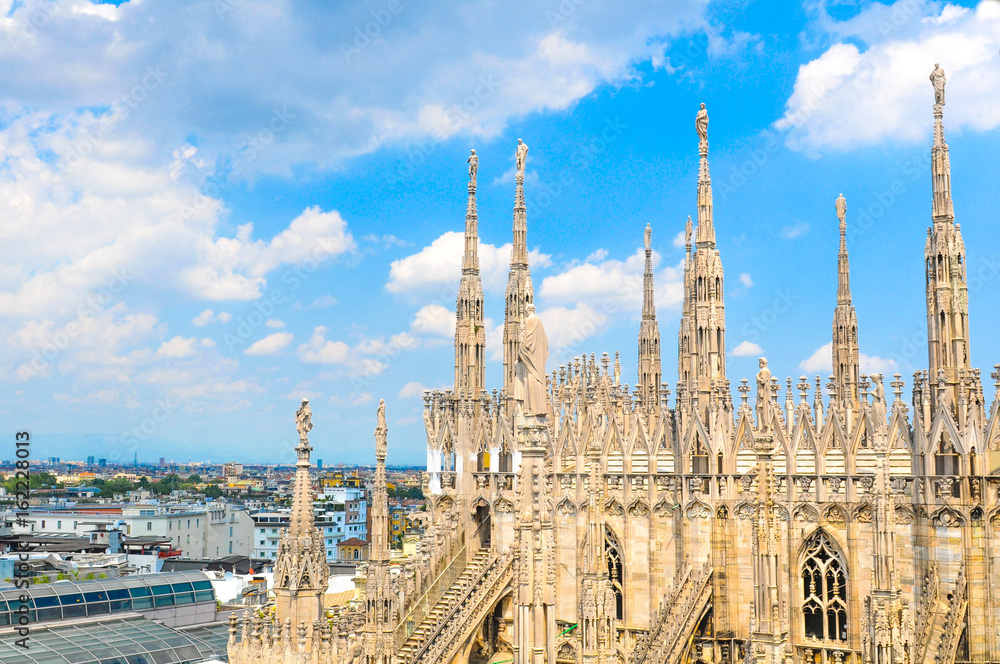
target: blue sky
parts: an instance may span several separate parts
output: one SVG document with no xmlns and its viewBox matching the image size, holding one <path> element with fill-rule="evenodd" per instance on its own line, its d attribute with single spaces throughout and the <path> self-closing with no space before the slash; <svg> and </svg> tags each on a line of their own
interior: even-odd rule
<svg viewBox="0 0 1000 664">
<path fill-rule="evenodd" d="M 995 222 L 1000 171 L 1000 2 L 729 2 L 618 3 L 591 1 L 481 3 L 394 1 L 355 3 L 218 0 L 111 3 L 8 1 L 0 32 L 0 360 L 0 412 L 8 430 L 31 429 L 37 456 L 291 462 L 295 408 L 303 395 L 313 400 L 315 455 L 327 462 L 371 462 L 376 401 L 387 399 L 392 464 L 425 460 L 420 391 L 453 381 L 452 312 L 460 265 L 468 149 L 478 151 L 481 252 L 489 329 L 487 383 L 500 386 L 499 332 L 510 240 L 515 139 L 530 145 L 526 188 L 535 295 L 551 341 L 550 370 L 576 354 L 622 351 L 623 377 L 634 383 L 643 227 L 652 224 L 664 376 L 675 382 L 681 250 L 676 239 L 695 209 L 698 103 L 707 103 L 718 242 L 727 276 L 728 377 L 752 376 L 761 351 L 779 376 L 829 374 L 830 322 L 835 301 L 837 234 L 834 200 L 842 191 L 848 202 L 848 238 L 864 370 L 910 375 L 926 364 L 922 250 L 930 215 L 931 68 L 940 61 L 949 78 L 945 116 L 956 214 L 968 248 L 972 362 L 988 371 L 1000 358 L 1000 226 Z"/>
</svg>

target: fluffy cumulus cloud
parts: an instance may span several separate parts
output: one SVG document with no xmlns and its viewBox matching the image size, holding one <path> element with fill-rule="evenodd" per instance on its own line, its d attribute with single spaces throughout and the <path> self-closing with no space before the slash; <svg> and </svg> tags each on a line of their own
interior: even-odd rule
<svg viewBox="0 0 1000 664">
<path fill-rule="evenodd" d="M 421 308 L 415 315 L 411 328 L 415 332 L 444 337 L 451 337 L 455 335 L 456 321 L 456 313 L 439 304 L 430 304 Z"/>
<path fill-rule="evenodd" d="M 645 256 L 643 250 L 639 249 L 623 261 L 603 257 L 607 254 L 594 254 L 583 262 L 571 264 L 558 273 L 545 277 L 538 292 L 546 302 L 561 303 L 582 302 L 608 310 L 610 306 L 614 312 L 622 310 L 634 312 L 640 310 L 643 299 L 643 277 Z M 658 269 L 662 257 L 654 251 L 653 256 L 655 295 L 655 305 L 665 308 L 675 308 L 681 304 L 683 296 L 683 263 Z"/>
<path fill-rule="evenodd" d="M 799 368 L 810 374 L 826 376 L 832 373 L 832 343 L 827 343 L 819 348 L 808 358 L 800 363 Z M 893 359 L 867 355 L 861 352 L 859 356 L 860 372 L 868 375 L 877 374 L 889 375 L 899 369 L 898 363 Z"/>
<path fill-rule="evenodd" d="M 445 390 L 450 388 L 444 386 L 436 387 L 427 387 L 420 383 L 415 381 L 413 381 L 406 384 L 402 387 L 397 395 L 397 398 L 405 399 L 416 398 L 422 398 L 424 392 L 428 390 Z"/>
<path fill-rule="evenodd" d="M 763 349 L 756 343 L 745 340 L 740 343 L 732 350 L 732 355 L 740 357 L 746 357 L 761 356 L 763 353 Z"/>
<path fill-rule="evenodd" d="M 190 167 L 221 167 L 241 178 L 256 172 L 286 172 L 294 163 L 313 162 L 326 167 L 389 143 L 429 137 L 441 139 L 458 134 L 493 136 L 515 115 L 567 107 L 606 82 L 617 84 L 636 80 L 640 62 L 661 62 L 666 42 L 675 35 L 700 29 L 704 25 L 702 0 L 678 0 L 667 11 L 648 1 L 624 11 L 610 0 L 555 4 L 545 9 L 528 0 L 471 6 L 451 0 L 437 3 L 300 3 L 289 0 L 192 0 L 180 14 L 164 3 L 132 2 L 96 5 L 86 0 L 27 0 L 5 3 L 0 53 L 3 100 L 27 107 L 55 107 L 74 114 L 80 108 L 128 110 L 126 124 L 162 148 L 174 178 Z M 195 135 L 201 156 L 192 157 L 185 145 Z"/>
<path fill-rule="evenodd" d="M 997 45 L 1000 40 L 1000 2 L 983 0 L 972 9 L 928 0 L 899 0 L 889 5 L 874 3 L 848 21 L 836 21 L 822 14 L 816 28 L 834 41 L 819 57 L 801 66 L 784 116 L 776 123 L 778 128 L 787 131 L 788 146 L 812 153 L 824 149 L 849 149 L 890 139 L 905 142 L 926 141 L 931 128 L 930 108 L 934 98 L 928 76 L 937 61 L 947 73 L 946 122 L 950 130 L 962 127 L 983 131 L 1000 126 L 1000 69 L 996 65 Z"/>
<path fill-rule="evenodd" d="M 278 353 L 290 344 L 293 339 L 293 334 L 285 332 L 277 332 L 269 335 L 255 342 L 244 351 L 244 354 L 251 356 L 257 356 L 272 355 Z"/>
<path fill-rule="evenodd" d="M 418 252 L 391 263 L 389 278 L 386 289 L 393 293 L 438 293 L 445 299 L 454 298 L 459 283 L 464 252 L 464 232 L 448 231 Z M 505 286 L 510 263 L 512 243 L 497 246 L 481 241 L 478 249 L 481 277 L 485 289 L 495 293 L 502 293 Z M 551 257 L 535 250 L 529 252 L 529 264 L 534 268 L 551 266 Z"/>
</svg>

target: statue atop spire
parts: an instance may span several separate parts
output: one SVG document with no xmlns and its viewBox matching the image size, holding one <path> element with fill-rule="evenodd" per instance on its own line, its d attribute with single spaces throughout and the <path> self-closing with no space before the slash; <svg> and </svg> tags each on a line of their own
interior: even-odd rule
<svg viewBox="0 0 1000 664">
<path fill-rule="evenodd" d="M 375 430 L 376 446 L 376 459 L 380 461 L 384 461 L 387 453 L 387 426 L 385 416 L 385 404 L 384 400 L 380 399 L 377 414 L 377 425 Z"/>
<path fill-rule="evenodd" d="M 312 414 L 308 399 L 303 397 L 300 407 L 296 413 L 296 427 L 298 431 L 300 442 L 302 444 L 308 445 L 308 434 L 311 430 L 313 426 L 311 420 Z"/>
<path fill-rule="evenodd" d="M 701 103 L 700 108 L 696 117 L 696 130 L 701 142 L 707 143 L 707 137 L 709 118 L 705 103 Z"/>
<path fill-rule="evenodd" d="M 479 159 L 476 153 L 475 149 L 471 149 L 471 155 L 467 160 L 469 164 L 469 170 L 470 188 L 474 189 L 476 187 Z"/>
<path fill-rule="evenodd" d="M 935 106 L 941 106 L 945 105 L 945 88 L 947 80 L 944 71 L 937 62 L 934 69 L 931 73 L 929 78 L 933 85 L 935 96 Z"/>
<path fill-rule="evenodd" d="M 525 170 L 528 147 L 519 137 L 515 155 L 517 176 L 518 175 L 523 178 Z"/>
</svg>

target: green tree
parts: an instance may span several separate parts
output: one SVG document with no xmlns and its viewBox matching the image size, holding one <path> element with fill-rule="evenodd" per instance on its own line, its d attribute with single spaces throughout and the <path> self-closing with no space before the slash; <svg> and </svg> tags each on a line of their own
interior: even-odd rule
<svg viewBox="0 0 1000 664">
<path fill-rule="evenodd" d="M 220 488 L 215 484 L 209 484 L 203 491 L 204 496 L 216 499 L 220 498 L 223 494 Z"/>
</svg>

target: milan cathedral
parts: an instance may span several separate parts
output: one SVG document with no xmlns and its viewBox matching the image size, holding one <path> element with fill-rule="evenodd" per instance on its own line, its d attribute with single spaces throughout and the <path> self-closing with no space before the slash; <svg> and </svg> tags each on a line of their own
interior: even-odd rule
<svg viewBox="0 0 1000 664">
<path fill-rule="evenodd" d="M 949 154 L 943 127 L 944 72 L 934 69 L 931 222 L 925 243 L 928 369 L 914 373 L 907 402 L 902 377 L 860 373 L 859 322 L 852 303 L 847 242 L 848 206 L 842 195 L 835 202 L 839 235 L 831 346 L 833 376 L 779 380 L 762 357 L 757 375 L 732 387 L 727 376 L 723 261 L 716 243 L 709 164 L 708 113 L 703 104 L 695 120 L 698 137 L 697 222 L 687 219 L 676 394 L 663 381 L 654 294 L 651 228 L 645 228 L 645 264 L 636 385 L 622 382 L 619 357 L 584 355 L 548 372 L 545 330 L 534 311 L 523 174 L 529 147 L 518 141 L 511 269 L 506 291 L 502 390 L 486 391 L 484 291 L 479 274 L 475 159 L 470 158 L 464 253 L 457 305 L 454 389 L 425 394 L 427 469 L 424 486 L 432 522 L 410 557 L 392 558 L 387 545 L 385 470 L 387 425 L 380 405 L 377 428 L 372 551 L 355 609 L 329 617 L 316 604 L 327 574 L 318 567 L 308 484 L 309 449 L 303 429 L 292 526 L 282 540 L 274 611 L 231 624 L 230 661 L 234 664 L 350 663 L 603 664 L 942 664 L 1000 661 L 1000 395 L 987 405 L 979 369 L 971 367 L 965 246 L 952 206 Z M 1000 394 L 1000 364 L 992 375 Z"/>
</svg>

